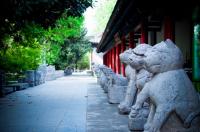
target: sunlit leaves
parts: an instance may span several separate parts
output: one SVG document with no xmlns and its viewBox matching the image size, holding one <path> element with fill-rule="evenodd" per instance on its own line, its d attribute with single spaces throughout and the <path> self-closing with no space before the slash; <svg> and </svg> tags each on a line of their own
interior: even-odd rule
<svg viewBox="0 0 200 132">
<path fill-rule="evenodd" d="M 24 27 L 10 35 L 4 35 L 4 44 L 6 47 L 0 50 L 0 57 L 1 65 L 0 69 L 3 69 L 7 71 L 17 72 L 31 69 L 33 70 L 37 68 L 41 63 L 46 63 L 49 65 L 56 65 L 57 68 L 62 69 L 68 66 L 75 66 L 77 63 L 84 55 L 89 49 L 90 46 L 88 41 L 84 39 L 85 32 L 82 26 L 83 24 L 83 17 L 74 17 L 63 15 L 63 17 L 57 20 L 54 27 L 50 27 L 46 29 L 39 25 L 34 23 L 27 23 Z"/>
<path fill-rule="evenodd" d="M 42 51 L 41 48 L 37 48 L 25 47 L 18 45 L 13 45 L 13 47 L 8 49 L 4 55 L 3 54 L 3 58 L 7 61 L 3 61 L 1 65 L 1 66 L 5 66 L 3 68 L 4 70 L 14 72 L 18 71 L 23 71 L 29 69 L 36 69 L 41 62 L 41 57 L 40 55 Z M 2 60 L 2 57 L 1 58 Z"/>
<path fill-rule="evenodd" d="M 82 23 L 83 23 L 83 17 L 73 17 L 69 16 L 69 17 L 66 18 L 66 17 L 61 18 L 57 20 L 54 28 L 52 28 L 50 27 L 47 31 L 46 36 L 48 39 L 48 40 L 63 44 L 66 38 L 73 37 L 78 37 L 80 35 Z"/>
</svg>

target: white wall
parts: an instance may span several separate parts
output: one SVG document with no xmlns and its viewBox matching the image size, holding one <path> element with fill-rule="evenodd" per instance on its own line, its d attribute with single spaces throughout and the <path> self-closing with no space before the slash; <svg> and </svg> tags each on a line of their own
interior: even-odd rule
<svg viewBox="0 0 200 132">
<path fill-rule="evenodd" d="M 99 64 L 103 64 L 103 53 L 98 53 L 96 52 L 96 48 L 93 48 L 92 55 L 91 59 L 92 57 L 91 63 Z"/>
</svg>

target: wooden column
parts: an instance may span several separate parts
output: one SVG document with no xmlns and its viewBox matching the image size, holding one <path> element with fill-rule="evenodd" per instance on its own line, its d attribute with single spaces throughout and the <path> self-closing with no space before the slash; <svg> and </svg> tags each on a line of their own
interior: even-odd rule
<svg viewBox="0 0 200 132">
<path fill-rule="evenodd" d="M 123 35 L 122 39 L 121 48 L 121 53 L 125 51 L 126 50 L 126 46 L 125 37 Z M 121 72 L 124 77 L 125 75 L 125 65 L 123 64 L 121 64 Z"/>
<path fill-rule="evenodd" d="M 129 35 L 129 48 L 135 48 L 134 37 L 134 32 L 130 32 Z"/>
<path fill-rule="evenodd" d="M 107 66 L 107 53 L 105 53 L 103 57 L 103 64 Z"/>
<path fill-rule="evenodd" d="M 116 74 L 116 66 L 117 68 L 116 61 L 116 47 L 117 46 L 113 47 L 113 55 L 114 53 L 113 62 L 113 70 Z"/>
<path fill-rule="evenodd" d="M 110 60 L 109 58 L 110 65 L 111 70 L 112 68 L 112 50 L 110 50 L 110 58 L 109 56 Z"/>
<path fill-rule="evenodd" d="M 115 63 L 116 67 L 116 73 L 119 74 L 121 73 L 120 70 L 121 72 L 120 68 L 121 68 L 120 64 L 120 60 L 119 56 L 121 48 L 119 47 L 122 45 L 118 44 L 116 47 L 116 56 L 115 57 L 116 61 L 116 65 Z"/>
<path fill-rule="evenodd" d="M 111 65 L 111 69 L 113 69 L 113 59 L 112 61 L 113 55 L 113 50 L 112 49 L 110 50 L 111 54 L 110 59 Z"/>
<path fill-rule="evenodd" d="M 107 63 L 106 61 L 108 68 L 109 66 L 109 53 L 108 51 L 106 57 L 108 58 L 106 59 Z"/>
<path fill-rule="evenodd" d="M 168 16 L 167 15 L 164 19 L 164 39 L 172 39 L 170 40 L 175 41 L 175 27 L 174 22 L 172 18 Z"/>
<path fill-rule="evenodd" d="M 141 34 L 140 43 L 148 43 L 148 31 L 146 29 L 145 24 L 142 24 L 141 29 Z"/>
<path fill-rule="evenodd" d="M 115 47 L 113 47 L 111 51 L 112 55 L 110 56 L 112 56 L 111 59 L 112 65 L 111 66 L 113 71 L 115 72 Z"/>
<path fill-rule="evenodd" d="M 109 66 L 110 69 L 112 66 L 111 64 L 113 63 L 111 62 L 112 58 L 111 53 L 112 55 L 111 51 L 112 50 L 108 51 L 109 55 L 108 56 L 109 59 L 108 60 L 109 64 L 108 62 Z"/>
</svg>

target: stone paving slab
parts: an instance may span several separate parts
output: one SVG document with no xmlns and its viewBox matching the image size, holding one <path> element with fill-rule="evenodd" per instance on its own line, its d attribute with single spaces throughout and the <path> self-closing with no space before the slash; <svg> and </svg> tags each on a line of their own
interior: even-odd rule
<svg viewBox="0 0 200 132">
<path fill-rule="evenodd" d="M 107 100 L 107 96 L 96 82 L 95 77 L 81 76 L 75 75 L 77 76 L 71 76 L 63 77 L 53 81 L 48 81 L 44 84 L 19 91 L 10 94 L 3 98 L 0 98 L 0 132 L 129 132 L 128 127 L 128 119 L 127 115 L 118 115 L 117 104 L 109 104 Z"/>
<path fill-rule="evenodd" d="M 99 85 L 95 82 L 96 83 L 91 84 L 88 88 L 87 115 L 87 132 L 129 132 L 128 125 L 128 115 L 122 115 L 118 114 L 117 104 L 109 104 L 108 102 L 107 95 Z"/>
<path fill-rule="evenodd" d="M 82 77 L 83 76 L 69 76 L 67 77 L 63 77 L 53 81 L 48 81 L 44 84 L 19 91 L 10 94 L 3 98 L 0 98 L 0 132 L 86 132 L 86 122 L 87 92 L 87 88 L 89 84 L 94 82 L 94 78 L 86 76 Z"/>
</svg>

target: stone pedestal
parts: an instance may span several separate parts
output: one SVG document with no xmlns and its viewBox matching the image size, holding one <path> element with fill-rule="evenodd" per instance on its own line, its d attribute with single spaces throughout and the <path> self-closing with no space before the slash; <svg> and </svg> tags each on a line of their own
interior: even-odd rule
<svg viewBox="0 0 200 132">
<path fill-rule="evenodd" d="M 99 79 L 99 83 L 100 85 L 103 89 L 106 94 L 108 91 L 108 78 L 103 74 L 105 73 L 102 73 Z"/>
<path fill-rule="evenodd" d="M 135 117 L 131 117 L 131 115 L 129 115 L 129 119 L 128 126 L 131 131 L 143 131 L 144 129 L 144 124 L 146 123 L 149 112 L 148 106 L 147 108 L 142 108 L 139 112 Z"/>
<path fill-rule="evenodd" d="M 29 87 L 31 87 L 35 86 L 35 71 L 33 70 L 27 70 L 25 74 L 26 74 L 26 80 L 25 78 L 26 82 L 27 83 L 29 84 Z"/>
<path fill-rule="evenodd" d="M 47 66 L 45 65 L 40 65 L 37 70 L 38 71 L 42 72 L 41 73 L 41 76 L 39 84 L 41 84 L 45 83 L 45 81 L 47 70 Z"/>
<path fill-rule="evenodd" d="M 54 74 L 55 78 L 59 78 L 64 76 L 64 71 L 62 70 L 55 70 L 55 74 L 54 72 L 55 76 Z"/>
<path fill-rule="evenodd" d="M 128 86 L 121 86 L 113 85 L 109 87 L 108 88 L 108 99 L 109 103 L 115 103 L 115 104 L 119 103 L 124 100 L 125 94 L 127 87 Z"/>
<path fill-rule="evenodd" d="M 40 85 L 41 84 L 42 72 L 38 70 L 36 70 L 35 73 L 35 86 Z"/>
<path fill-rule="evenodd" d="M 45 81 L 49 81 L 54 80 L 56 79 L 55 74 L 55 66 L 51 66 L 51 65 L 47 67 L 46 70 L 46 74 Z"/>
</svg>

